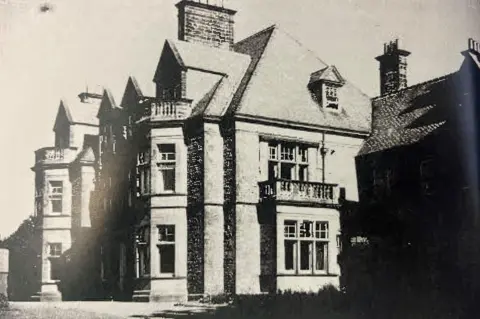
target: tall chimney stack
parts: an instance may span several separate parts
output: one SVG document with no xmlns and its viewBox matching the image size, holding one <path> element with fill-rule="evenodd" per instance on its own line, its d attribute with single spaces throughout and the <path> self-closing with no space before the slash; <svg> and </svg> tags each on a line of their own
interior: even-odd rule
<svg viewBox="0 0 480 319">
<path fill-rule="evenodd" d="M 223 7 L 223 0 L 182 0 L 176 5 L 178 9 L 178 39 L 189 42 L 201 43 L 213 47 L 231 49 L 234 42 L 234 22 L 233 18 L 236 11 L 229 9 Z"/>
<path fill-rule="evenodd" d="M 400 48 L 399 41 L 398 39 L 395 40 L 384 44 L 384 51 L 383 55 L 376 57 L 376 60 L 380 62 L 380 85 L 381 95 L 388 94 L 407 87 L 407 63 L 406 58 L 411 53 Z"/>
</svg>

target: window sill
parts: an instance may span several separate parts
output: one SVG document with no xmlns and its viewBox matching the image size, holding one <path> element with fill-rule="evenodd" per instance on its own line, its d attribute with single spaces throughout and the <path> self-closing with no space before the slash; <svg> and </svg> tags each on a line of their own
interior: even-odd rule
<svg viewBox="0 0 480 319">
<path fill-rule="evenodd" d="M 336 277 L 340 276 L 339 274 L 327 273 L 279 273 L 278 272 L 277 277 Z"/>
<path fill-rule="evenodd" d="M 48 214 L 43 214 L 43 217 L 68 217 L 72 216 L 70 214 L 60 213 L 46 213 Z"/>
</svg>

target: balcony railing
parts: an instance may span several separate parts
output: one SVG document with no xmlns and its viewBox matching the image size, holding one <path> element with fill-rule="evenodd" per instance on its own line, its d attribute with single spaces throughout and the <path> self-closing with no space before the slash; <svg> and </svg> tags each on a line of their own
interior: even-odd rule
<svg viewBox="0 0 480 319">
<path fill-rule="evenodd" d="M 68 163 L 72 162 L 75 158 L 77 154 L 77 148 L 64 148 L 48 147 L 40 149 L 35 152 L 35 160 L 36 164 L 57 164 Z"/>
<path fill-rule="evenodd" d="M 185 119 L 189 117 L 191 112 L 191 105 L 192 101 L 184 99 L 174 100 L 164 100 L 156 99 L 151 98 L 148 102 L 150 104 L 146 111 L 146 115 L 150 120 L 155 121 L 160 121 L 181 120 Z"/>
<path fill-rule="evenodd" d="M 299 181 L 280 179 L 275 180 L 271 180 L 259 183 L 260 189 L 260 200 L 266 200 L 271 199 L 283 201 L 290 201 L 311 203 L 334 204 L 338 204 L 339 192 L 338 184 L 332 184 L 315 182 Z"/>
</svg>

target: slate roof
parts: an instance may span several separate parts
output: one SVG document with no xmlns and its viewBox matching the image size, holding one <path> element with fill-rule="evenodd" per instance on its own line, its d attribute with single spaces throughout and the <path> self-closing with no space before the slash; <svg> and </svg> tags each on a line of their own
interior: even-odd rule
<svg viewBox="0 0 480 319">
<path fill-rule="evenodd" d="M 277 120 L 320 127 L 327 127 L 350 130 L 365 133 L 370 132 L 371 108 L 370 98 L 364 94 L 347 80 L 338 91 L 341 109 L 338 113 L 323 109 L 312 97 L 308 87 L 311 74 L 316 71 L 327 68 L 328 65 L 295 39 L 275 25 L 260 32 L 236 44 L 235 51 L 251 55 L 252 59 L 250 66 L 230 106 L 230 113 L 239 116 Z"/>
<path fill-rule="evenodd" d="M 371 100 L 351 83 L 343 78 L 336 68 L 327 64 L 276 25 L 273 25 L 234 44 L 232 50 L 214 48 L 201 44 L 177 40 L 166 40 L 154 77 L 154 81 L 161 80 L 162 64 L 172 60 L 161 60 L 171 53 L 182 69 L 187 70 L 187 82 L 194 79 L 200 87 L 196 93 L 189 92 L 188 98 L 192 100 L 192 111 L 190 117 L 213 118 L 217 119 L 227 116 L 241 118 L 251 118 L 277 121 L 323 128 L 339 129 L 366 135 L 371 131 Z M 340 112 L 333 112 L 322 108 L 312 95 L 308 86 L 312 75 L 327 80 L 335 80 L 344 84 L 336 91 L 340 101 Z M 195 79 L 197 74 L 201 74 L 200 78 Z M 196 75 L 188 78 L 192 74 Z"/>
<path fill-rule="evenodd" d="M 87 103 L 83 103 L 78 99 L 73 100 L 68 102 L 64 99 L 60 101 L 59 111 L 57 114 L 57 118 L 55 122 L 55 127 L 59 120 L 58 116 L 63 108 L 68 121 L 71 124 L 99 125 L 99 122 L 97 116 L 101 101 L 100 99 L 91 99 L 91 102 Z"/>
<path fill-rule="evenodd" d="M 372 134 L 364 143 L 358 155 L 363 155 L 396 147 L 413 144 L 418 142 L 444 126 L 447 121 L 447 114 L 442 104 L 448 102 L 448 87 L 455 73 L 411 86 L 393 93 L 372 99 L 373 112 L 372 125 Z"/>
</svg>

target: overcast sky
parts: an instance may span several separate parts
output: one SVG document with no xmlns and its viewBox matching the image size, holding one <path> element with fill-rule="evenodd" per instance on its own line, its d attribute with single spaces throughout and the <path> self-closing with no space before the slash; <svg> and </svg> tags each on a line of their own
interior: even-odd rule
<svg viewBox="0 0 480 319">
<path fill-rule="evenodd" d="M 165 39 L 177 37 L 177 15 L 173 0 L 21 0 L 25 5 L 14 8 L 5 4 L 16 0 L 0 0 L 0 46 L 0 104 L 3 122 L 0 126 L 1 157 L 0 162 L 1 189 L 0 194 L 0 236 L 6 237 L 33 211 L 34 189 L 34 176 L 30 169 L 34 163 L 34 149 L 53 145 L 53 125 L 60 98 L 72 100 L 87 86 L 92 90 L 96 87 L 110 87 L 118 103 L 129 75 L 134 75 L 146 94 L 153 94 L 152 77 Z M 397 37 L 401 38 L 406 49 L 412 52 L 408 67 L 410 85 L 456 71 L 462 60 L 461 51 L 466 49 L 468 36 L 480 40 L 479 16 L 480 12 L 479 0 L 226 0 L 224 4 L 237 10 L 235 31 L 237 41 L 275 23 L 317 54 L 326 63 L 336 65 L 340 72 L 368 95 L 373 96 L 378 94 L 378 64 L 373 58 L 382 53 L 383 43 Z M 51 3 L 51 10 L 42 13 L 39 6 L 45 2 Z"/>
</svg>

